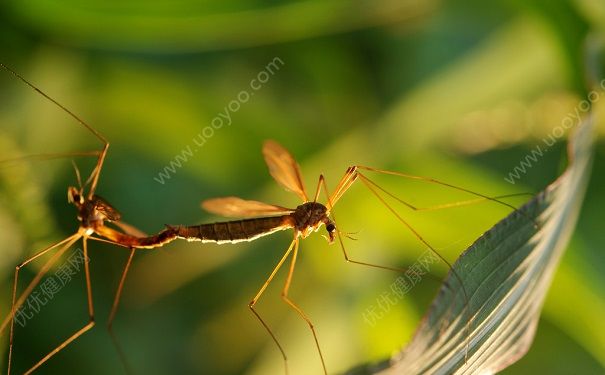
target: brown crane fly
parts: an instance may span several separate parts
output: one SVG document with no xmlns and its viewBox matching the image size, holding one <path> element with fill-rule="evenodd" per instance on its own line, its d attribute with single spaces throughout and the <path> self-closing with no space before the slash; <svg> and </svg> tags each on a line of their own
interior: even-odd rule
<svg viewBox="0 0 605 375">
<path fill-rule="evenodd" d="M 324 176 L 320 175 L 312 202 L 308 196 L 301 177 L 300 167 L 290 153 L 275 141 L 266 141 L 263 146 L 263 155 L 272 177 L 283 187 L 297 195 L 304 203 L 293 209 L 235 197 L 227 197 L 205 200 L 201 206 L 209 212 L 228 217 L 239 217 L 244 219 L 190 226 L 168 226 L 156 235 L 148 236 L 132 226 L 121 221 L 121 214 L 104 199 L 95 194 L 103 164 L 110 144 L 104 136 L 72 112 L 1 62 L 0 66 L 68 114 L 102 143 L 102 150 L 72 153 L 35 155 L 26 158 L 95 157 L 97 161 L 88 178 L 83 184 L 79 171 L 74 165 L 79 187 L 69 187 L 67 191 L 68 201 L 77 207 L 79 226 L 75 233 L 64 239 L 43 249 L 19 264 L 15 269 L 10 312 L 0 327 L 0 334 L 10 325 L 8 364 L 8 375 L 11 371 L 16 313 L 49 270 L 77 241 L 82 240 L 89 320 L 85 325 L 66 339 L 24 373 L 28 375 L 95 325 L 87 241 L 91 240 L 113 244 L 130 249 L 130 254 L 123 271 L 114 299 L 108 325 L 110 329 L 116 313 L 127 274 L 137 249 L 153 249 L 178 239 L 193 241 L 212 242 L 220 244 L 249 241 L 283 230 L 294 229 L 294 237 L 286 251 L 260 289 L 247 306 L 269 334 L 281 353 L 287 374 L 288 370 L 286 353 L 276 336 L 254 307 L 289 256 L 290 264 L 282 294 L 282 299 L 305 320 L 311 330 L 324 373 L 328 374 L 315 328 L 308 316 L 288 295 L 297 259 L 300 241 L 325 226 L 329 243 L 338 242 L 347 262 L 405 273 L 406 269 L 374 264 L 352 259 L 346 251 L 342 237 L 348 235 L 338 229 L 334 218 L 333 207 L 357 180 L 361 181 L 399 221 L 406 228 L 423 244 L 436 254 L 451 270 L 460 283 L 464 299 L 468 304 L 468 297 L 461 280 L 448 261 L 444 258 L 394 209 L 389 205 L 381 193 L 389 196 L 414 211 L 433 210 L 472 204 L 484 201 L 493 201 L 513 210 L 517 208 L 499 199 L 527 194 L 513 194 L 491 197 L 435 179 L 357 165 L 348 168 L 333 193 L 329 194 Z M 366 171 L 429 182 L 474 195 L 475 199 L 427 207 L 418 207 L 401 199 L 379 186 L 365 175 Z M 54 251 L 54 252 L 17 299 L 19 275 L 21 269 L 30 263 Z M 328 200 L 324 204 L 318 202 L 322 188 Z"/>
<path fill-rule="evenodd" d="M 282 295 L 283 300 L 305 320 L 312 333 L 324 373 L 328 374 L 315 327 L 307 315 L 300 306 L 290 299 L 289 292 L 297 259 L 300 241 L 325 226 L 328 242 L 333 243 L 337 238 L 346 261 L 352 263 L 400 272 L 415 271 L 406 269 L 391 267 L 355 260 L 350 257 L 346 250 L 341 235 L 349 236 L 337 229 L 332 210 L 334 206 L 353 184 L 359 180 L 379 199 L 416 238 L 435 253 L 452 270 L 451 264 L 444 258 L 394 209 L 390 206 L 379 192 L 386 194 L 413 210 L 432 210 L 471 204 L 487 200 L 495 201 L 516 211 L 515 207 L 498 199 L 519 195 L 513 194 L 496 197 L 490 197 L 431 178 L 416 176 L 359 165 L 349 167 L 332 194 L 328 194 L 328 189 L 324 176 L 320 175 L 312 202 L 307 195 L 301 176 L 300 167 L 290 153 L 274 140 L 264 142 L 262 151 L 271 176 L 283 187 L 297 195 L 304 202 L 294 209 L 231 196 L 206 200 L 202 202 L 202 207 L 209 212 L 228 217 L 243 217 L 244 219 L 191 226 L 169 226 L 161 235 L 165 237 L 175 237 L 192 241 L 212 242 L 220 244 L 250 241 L 283 230 L 294 229 L 293 239 L 284 254 L 260 289 L 248 305 L 250 309 L 266 330 L 280 351 L 287 374 L 288 368 L 285 350 L 269 326 L 254 307 L 279 270 L 290 256 L 290 263 Z M 428 207 L 417 207 L 397 197 L 374 183 L 364 172 L 373 172 L 429 182 L 475 195 L 475 199 Z M 453 271 L 460 283 L 465 301 L 469 302 L 464 286 L 457 274 Z M 327 198 L 325 205 L 318 202 L 322 188 Z"/>
</svg>

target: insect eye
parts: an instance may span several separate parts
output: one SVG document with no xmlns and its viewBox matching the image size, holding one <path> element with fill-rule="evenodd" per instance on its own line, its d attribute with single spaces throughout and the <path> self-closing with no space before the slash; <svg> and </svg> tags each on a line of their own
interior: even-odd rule
<svg viewBox="0 0 605 375">
<path fill-rule="evenodd" d="M 332 223 L 330 223 L 326 225 L 326 227 L 327 231 L 331 233 L 332 232 L 336 229 L 334 224 Z"/>
</svg>

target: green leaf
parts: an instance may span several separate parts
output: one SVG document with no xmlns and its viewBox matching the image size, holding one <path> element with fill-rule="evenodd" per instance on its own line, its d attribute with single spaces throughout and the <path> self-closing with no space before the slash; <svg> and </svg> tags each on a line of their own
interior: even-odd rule
<svg viewBox="0 0 605 375">
<path fill-rule="evenodd" d="M 594 120 L 591 115 L 577 130 L 569 145 L 569 166 L 562 175 L 523 207 L 509 215 L 482 236 L 460 256 L 429 309 L 410 344 L 388 361 L 378 364 L 364 365 L 350 371 L 349 375 L 385 372 L 401 374 L 465 374 L 492 373 L 502 370 L 522 357 L 530 347 L 535 333 L 543 302 L 562 254 L 566 247 L 576 223 L 589 175 L 592 157 Z"/>
<path fill-rule="evenodd" d="M 86 2 L 70 0 L 33 0 L 28 2 L 10 1 L 8 10 L 13 17 L 44 35 L 51 35 L 65 43 L 98 48 L 121 49 L 129 51 L 186 52 L 216 50 L 257 46 L 305 39 L 371 27 L 417 21 L 431 12 L 439 5 L 439 1 L 389 0 L 372 1 L 362 0 L 316 0 L 292 1 L 265 7 L 239 1 L 233 2 L 167 1 L 162 0 L 149 2 L 133 1 L 112 2 L 91 0 Z"/>
</svg>

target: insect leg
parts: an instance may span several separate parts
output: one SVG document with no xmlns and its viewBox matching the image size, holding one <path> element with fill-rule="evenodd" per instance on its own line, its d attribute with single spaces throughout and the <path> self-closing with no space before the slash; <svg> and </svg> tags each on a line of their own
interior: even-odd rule
<svg viewBox="0 0 605 375">
<path fill-rule="evenodd" d="M 294 247 L 297 242 L 296 237 L 291 243 L 285 253 L 271 273 L 266 281 L 249 304 L 248 306 L 252 312 L 260 322 L 271 337 L 279 349 L 284 361 L 286 375 L 288 372 L 287 357 L 283 348 L 272 331 L 254 307 L 266 289 L 273 279 L 276 274 L 292 251 Z"/>
<path fill-rule="evenodd" d="M 294 241 L 295 242 L 294 249 L 289 270 L 285 284 L 282 293 L 282 299 L 291 307 L 305 320 L 309 327 L 312 333 L 320 359 L 322 364 L 323 372 L 327 375 L 327 371 L 323 356 L 320 347 L 318 338 L 313 324 L 308 317 L 299 306 L 288 297 L 288 294 L 291 283 L 294 270 L 298 253 L 299 241 L 297 237 Z"/>
</svg>

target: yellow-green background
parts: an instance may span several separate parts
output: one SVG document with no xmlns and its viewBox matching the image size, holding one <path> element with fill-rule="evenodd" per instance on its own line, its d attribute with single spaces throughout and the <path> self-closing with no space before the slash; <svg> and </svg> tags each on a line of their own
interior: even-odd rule
<svg viewBox="0 0 605 375">
<path fill-rule="evenodd" d="M 200 211 L 200 200 L 229 194 L 293 207 L 301 202 L 271 181 L 259 150 L 264 139 L 273 138 L 286 146 L 300 162 L 309 192 L 323 172 L 332 188 L 349 164 L 363 164 L 434 177 L 490 195 L 539 191 L 560 172 L 565 162 L 563 139 L 511 186 L 503 178 L 577 107 L 583 96 L 582 44 L 587 33 L 604 30 L 605 6 L 600 0 L 394 1 L 142 1 L 6 0 L 0 6 L 0 59 L 88 121 L 112 142 L 97 192 L 120 210 L 125 220 L 150 233 L 160 230 L 165 223 L 195 223 L 217 219 Z M 281 374 L 280 354 L 246 306 L 286 248 L 291 234 L 283 232 L 253 243 L 221 246 L 179 243 L 137 255 L 114 328 L 133 374 Z M 374 327 L 364 322 L 364 314 L 390 286 L 396 274 L 346 264 L 337 245 L 328 246 L 318 233 L 303 242 L 291 293 L 314 321 L 330 372 L 341 372 L 357 364 L 385 358 L 406 343 L 439 285 L 427 278 L 387 311 Z M 504 372 L 508 374 L 599 374 L 605 372 L 604 280 L 603 229 L 605 144 L 598 142 L 593 176 L 578 227 L 548 295 L 534 345 L 527 356 Z M 69 159 L 0 164 L 0 311 L 6 314 L 14 266 L 28 255 L 74 232 L 77 226 L 74 209 L 65 202 L 66 187 L 77 183 Z M 95 137 L 5 72 L 0 77 L 0 160 L 33 154 L 82 151 L 100 147 Z M 111 374 L 123 372 L 121 362 L 104 327 L 127 251 L 95 243 L 90 245 L 97 326 L 46 364 L 39 373 Z M 339 226 L 359 239 L 345 243 L 355 258 L 395 266 L 413 263 L 424 250 L 360 184 L 338 204 L 335 212 Z M 16 334 L 15 373 L 21 372 L 87 321 L 84 282 L 81 273 Z M 508 211 L 495 204 L 418 214 L 396 207 L 450 261 Z M 291 357 L 291 374 L 317 374 L 320 365 L 308 327 L 280 299 L 283 272 L 258 305 Z M 153 179 L 202 131 L 275 56 L 285 63 L 232 117 L 232 125 L 221 128 L 163 185 Z M 375 179 L 403 198 L 423 206 L 468 198 L 441 188 L 382 177 Z M 91 170 L 90 160 L 76 159 L 83 174 Z M 448 270 L 442 264 L 431 271 L 439 278 Z M 32 277 L 36 265 L 24 272 L 23 281 Z M 3 335 L 3 365 L 7 359 Z"/>
</svg>

